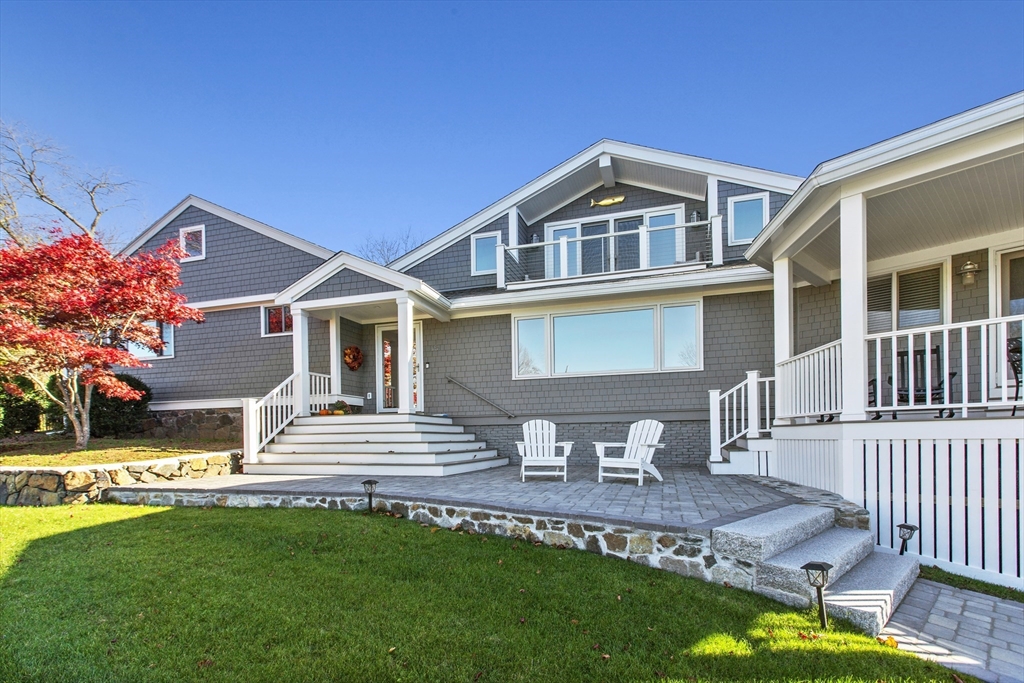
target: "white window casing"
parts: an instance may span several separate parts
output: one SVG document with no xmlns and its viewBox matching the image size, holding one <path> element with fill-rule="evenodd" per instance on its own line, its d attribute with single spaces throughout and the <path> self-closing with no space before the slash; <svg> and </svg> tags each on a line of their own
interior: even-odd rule
<svg viewBox="0 0 1024 683">
<path fill-rule="evenodd" d="M 927 266 L 869 277 L 867 284 L 868 334 L 874 334 L 918 327 L 938 325 L 949 321 L 949 280 L 945 263 L 934 263 Z"/>
<path fill-rule="evenodd" d="M 275 306 L 261 306 L 261 337 L 291 336 L 293 334 L 292 323 L 292 314 L 289 305 L 279 305 Z M 276 311 L 280 311 L 280 330 L 276 331 L 271 331 L 271 317 Z"/>
<path fill-rule="evenodd" d="M 159 328 L 161 332 L 161 337 L 164 342 L 164 346 L 161 353 L 158 354 L 147 347 L 140 344 L 132 343 L 128 343 L 128 350 L 134 355 L 141 360 L 158 360 L 174 358 L 174 326 L 167 324 L 154 321 L 147 321 L 146 324 Z"/>
<path fill-rule="evenodd" d="M 179 230 L 179 244 L 181 248 L 187 255 L 179 260 L 181 263 L 204 260 L 206 255 L 205 225 L 192 226 L 184 227 Z M 197 243 L 199 247 L 198 253 L 196 253 L 196 247 Z"/>
<path fill-rule="evenodd" d="M 769 221 L 769 192 L 760 192 L 743 195 L 734 196 L 727 198 L 727 215 L 730 246 L 750 244 Z M 736 231 L 737 225 L 735 204 L 754 201 L 761 201 L 761 223 L 753 235 L 737 235 Z"/>
<path fill-rule="evenodd" d="M 502 243 L 502 236 L 500 231 L 478 233 L 471 235 L 471 276 L 494 274 L 497 272 L 497 245 Z M 487 245 L 492 239 L 494 243 L 493 251 L 490 255 L 493 261 L 493 265 L 487 262 L 486 256 L 483 260 L 478 258 L 479 254 L 478 249 L 482 248 L 487 249 Z"/>
</svg>

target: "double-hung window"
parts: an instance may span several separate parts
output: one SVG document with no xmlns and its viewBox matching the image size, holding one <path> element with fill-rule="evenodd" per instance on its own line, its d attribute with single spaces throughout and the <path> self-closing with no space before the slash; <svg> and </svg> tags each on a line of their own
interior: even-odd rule
<svg viewBox="0 0 1024 683">
<path fill-rule="evenodd" d="M 174 355 L 174 326 L 154 321 L 147 321 L 145 324 L 159 329 L 161 338 L 164 345 L 160 352 L 156 352 L 148 347 L 138 343 L 128 342 L 128 350 L 139 359 L 146 360 L 164 358 L 172 358 Z"/>
<path fill-rule="evenodd" d="M 729 245 L 749 244 L 754 240 L 767 223 L 769 219 L 769 193 L 762 193 L 736 196 L 728 198 L 728 209 Z"/>
<path fill-rule="evenodd" d="M 696 370 L 701 368 L 701 343 L 699 302 L 682 302 L 625 309 L 528 315 L 513 317 L 513 343 L 514 377 L 523 378 Z"/>
<path fill-rule="evenodd" d="M 941 265 L 927 268 L 893 273 L 871 278 L 867 281 L 868 333 L 872 334 L 919 327 L 940 325 L 943 321 L 942 270 Z"/>
<path fill-rule="evenodd" d="M 205 225 L 187 227 L 179 229 L 179 244 L 185 255 L 179 262 L 185 262 L 201 260 L 205 259 Z"/>
<path fill-rule="evenodd" d="M 477 233 L 471 236 L 472 266 L 471 275 L 478 275 L 493 274 L 497 272 L 497 246 L 501 239 L 501 232 Z"/>
<path fill-rule="evenodd" d="M 262 336 L 269 336 L 285 334 L 291 334 L 293 329 L 292 316 L 289 305 L 281 306 L 267 306 L 262 308 Z"/>
</svg>

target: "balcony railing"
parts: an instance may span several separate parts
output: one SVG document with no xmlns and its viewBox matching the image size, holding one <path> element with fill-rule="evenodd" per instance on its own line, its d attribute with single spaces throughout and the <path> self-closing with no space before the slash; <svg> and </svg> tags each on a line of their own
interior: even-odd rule
<svg viewBox="0 0 1024 683">
<path fill-rule="evenodd" d="M 665 267 L 706 263 L 711 262 L 712 242 L 710 232 L 710 220 L 668 226 L 650 227 L 642 225 L 635 229 L 576 237 L 562 237 L 558 240 L 507 247 L 499 244 L 497 256 L 498 287 L 503 288 L 508 284 L 531 281 L 557 280 L 606 274 L 633 272 Z"/>
</svg>

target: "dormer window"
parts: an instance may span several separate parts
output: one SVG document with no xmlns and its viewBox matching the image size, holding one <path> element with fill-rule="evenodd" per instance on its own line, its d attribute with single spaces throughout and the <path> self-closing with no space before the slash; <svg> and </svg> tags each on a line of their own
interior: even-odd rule
<svg viewBox="0 0 1024 683">
<path fill-rule="evenodd" d="M 201 260 L 205 259 L 205 226 L 199 225 L 179 229 L 179 240 L 180 246 L 185 255 L 180 261 L 185 262 Z"/>
<path fill-rule="evenodd" d="M 735 196 L 728 198 L 729 245 L 751 244 L 767 223 L 769 219 L 769 197 L 768 193 Z"/>
<path fill-rule="evenodd" d="M 493 274 L 497 272 L 497 246 L 501 238 L 501 232 L 489 232 L 476 234 L 471 236 L 472 256 L 472 267 L 471 276 Z"/>
</svg>

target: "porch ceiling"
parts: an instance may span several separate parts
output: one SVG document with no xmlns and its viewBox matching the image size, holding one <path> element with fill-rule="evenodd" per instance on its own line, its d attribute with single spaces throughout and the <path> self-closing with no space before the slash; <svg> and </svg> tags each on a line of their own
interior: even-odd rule
<svg viewBox="0 0 1024 683">
<path fill-rule="evenodd" d="M 872 197 L 867 200 L 867 257 L 870 262 L 1016 229 L 1024 229 L 1024 153 L 1007 157 Z M 801 252 L 829 269 L 838 269 L 840 261 L 839 218 L 836 206 L 820 219 L 829 226 Z"/>
</svg>

